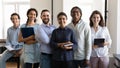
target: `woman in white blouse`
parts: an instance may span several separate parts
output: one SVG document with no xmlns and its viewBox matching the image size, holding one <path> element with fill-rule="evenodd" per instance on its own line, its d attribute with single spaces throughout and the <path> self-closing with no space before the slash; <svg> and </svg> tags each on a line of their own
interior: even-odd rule
<svg viewBox="0 0 120 68">
<path fill-rule="evenodd" d="M 90 21 L 91 33 L 92 41 L 91 41 L 93 46 L 92 47 L 92 52 L 90 61 L 91 63 L 91 68 L 108 68 L 109 62 L 109 60 L 108 51 L 111 45 L 112 40 L 111 39 L 109 32 L 106 26 L 105 25 L 103 18 L 103 17 L 99 11 L 95 10 L 96 11 L 93 11 L 90 17 Z M 104 39 L 104 42 L 102 42 L 99 44 L 95 44 L 95 39 Z"/>
</svg>

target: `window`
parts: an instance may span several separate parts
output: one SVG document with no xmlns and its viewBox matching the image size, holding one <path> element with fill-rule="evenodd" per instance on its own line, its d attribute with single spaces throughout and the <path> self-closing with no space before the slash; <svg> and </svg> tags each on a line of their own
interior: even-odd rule
<svg viewBox="0 0 120 68">
<path fill-rule="evenodd" d="M 82 12 L 83 16 L 82 14 L 82 18 L 85 22 L 89 23 L 89 18 L 93 10 L 99 10 L 102 14 L 104 17 L 104 4 L 105 0 L 64 0 L 63 4 L 64 2 L 63 7 L 64 13 L 65 11 L 68 16 L 68 22 L 72 21 L 71 20 L 70 11 L 73 6 L 77 6 L 81 8 Z M 68 5 L 68 3 L 69 3 L 69 4 Z"/>
<path fill-rule="evenodd" d="M 12 26 L 11 20 L 10 19 L 10 15 L 15 12 L 19 14 L 21 18 L 20 23 L 21 24 L 25 23 L 26 21 L 26 17 L 27 19 L 26 14 L 27 11 L 30 7 L 30 0 L 1 0 L 0 5 L 1 6 L 0 9 L 0 15 L 1 15 L 0 19 L 3 19 L 1 20 L 0 21 L 0 23 L 2 27 L 0 27 L 0 38 L 4 38 L 5 39 L 7 35 L 7 29 L 11 26 Z"/>
</svg>

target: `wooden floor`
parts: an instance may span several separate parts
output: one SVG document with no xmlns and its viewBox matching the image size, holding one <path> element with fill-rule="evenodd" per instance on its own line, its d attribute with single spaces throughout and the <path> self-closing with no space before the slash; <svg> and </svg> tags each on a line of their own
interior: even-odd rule
<svg viewBox="0 0 120 68">
<path fill-rule="evenodd" d="M 13 62 L 7 62 L 6 64 L 6 68 L 17 68 L 17 63 Z"/>
</svg>

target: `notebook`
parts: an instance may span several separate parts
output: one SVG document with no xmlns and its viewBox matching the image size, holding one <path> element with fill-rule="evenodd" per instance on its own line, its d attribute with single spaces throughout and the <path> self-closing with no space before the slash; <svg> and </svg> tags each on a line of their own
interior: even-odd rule
<svg viewBox="0 0 120 68">
<path fill-rule="evenodd" d="M 15 50 L 19 50 L 23 48 L 21 47 L 20 46 L 20 45 L 16 45 L 13 47 L 9 45 L 4 46 L 10 51 Z M 23 45 L 21 45 L 21 46 L 22 46 Z"/>
<path fill-rule="evenodd" d="M 21 30 L 23 38 L 26 38 L 32 35 L 34 35 L 34 28 L 32 27 L 28 27 L 26 28 L 21 28 Z"/>
<path fill-rule="evenodd" d="M 72 43 L 68 43 L 70 44 L 66 44 L 63 46 L 72 46 L 74 44 Z"/>
<path fill-rule="evenodd" d="M 98 45 L 99 47 L 103 47 L 102 43 L 104 43 L 105 39 L 103 38 L 95 38 L 94 41 L 94 45 Z"/>
</svg>

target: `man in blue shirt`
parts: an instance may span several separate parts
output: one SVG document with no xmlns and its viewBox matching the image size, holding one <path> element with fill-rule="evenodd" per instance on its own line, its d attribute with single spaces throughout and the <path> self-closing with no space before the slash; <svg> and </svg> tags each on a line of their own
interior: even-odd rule
<svg viewBox="0 0 120 68">
<path fill-rule="evenodd" d="M 38 33 L 37 31 L 36 35 L 37 33 L 36 38 L 40 44 L 40 50 L 41 54 L 40 59 L 40 68 L 51 68 L 51 63 L 52 65 L 51 60 L 52 54 L 51 49 L 49 43 L 51 36 L 52 32 L 55 28 L 55 26 L 51 25 L 50 21 L 49 23 L 50 19 L 50 14 L 49 10 L 45 9 L 46 10 L 42 10 L 41 15 L 42 22 L 43 22 L 38 29 Z"/>
<path fill-rule="evenodd" d="M 11 16 L 11 20 L 13 24 L 13 27 L 12 25 L 9 29 L 8 27 L 7 34 L 7 38 L 5 47 L 11 47 L 5 50 L 0 58 L 0 68 L 6 68 L 6 62 L 10 57 L 15 56 L 19 56 L 17 55 L 21 54 L 21 51 L 23 43 L 19 43 L 18 40 L 19 29 L 20 31 L 19 27 L 20 23 L 20 17 L 17 13 L 13 13 Z M 11 49 L 12 49 L 12 50 L 11 51 Z"/>
</svg>

